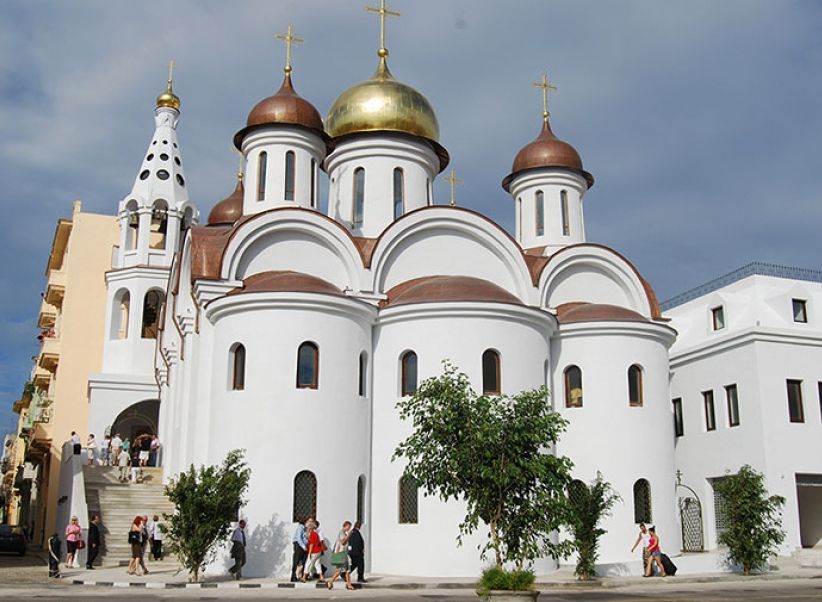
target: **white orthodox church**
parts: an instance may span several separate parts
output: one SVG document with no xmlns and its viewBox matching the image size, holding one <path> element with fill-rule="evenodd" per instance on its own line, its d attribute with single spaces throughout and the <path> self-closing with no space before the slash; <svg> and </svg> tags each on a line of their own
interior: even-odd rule
<svg viewBox="0 0 822 602">
<path fill-rule="evenodd" d="M 363 521 L 368 571 L 396 575 L 476 575 L 482 566 L 476 549 L 482 534 L 457 549 L 455 541 L 463 508 L 424 496 L 401 477 L 403 465 L 391 461 L 393 449 L 410 431 L 395 410 L 396 399 L 413 393 L 421 380 L 440 373 L 445 358 L 467 373 L 478 392 L 511 394 L 546 384 L 553 393 L 550 403 L 571 423 L 556 451 L 573 459 L 575 477 L 588 482 L 600 472 L 623 496 L 604 526 L 600 563 L 619 566 L 638 558 L 629 552 L 639 520 L 655 523 L 669 553 L 678 554 L 681 542 L 668 353 L 676 337 L 649 284 L 620 252 L 586 240 L 583 198 L 594 182 L 574 147 L 554 136 L 546 108 L 537 138 L 520 149 L 501 185 L 511 196 L 517 224 L 514 237 L 475 210 L 432 203 L 432 184 L 450 160 L 440 143 L 436 112 L 422 94 L 392 76 L 383 47 L 373 76 L 341 93 L 323 120 L 315 107 L 294 91 L 289 63 L 280 90 L 254 105 L 233 141 L 246 160 L 235 190 L 203 219 L 188 196 L 177 135 L 181 103 L 170 87 L 158 98 L 154 131 L 132 189 L 119 204 L 121 238 L 113 270 L 107 274 L 108 308 L 103 372 L 90 376 L 91 410 L 89 432 L 127 431 L 139 420 L 160 431 L 166 479 L 194 464 L 219 464 L 230 449 L 243 448 L 252 471 L 248 505 L 241 510 L 249 524 L 252 560 L 258 574 L 287 576 L 294 520 L 316 515 L 329 536 L 344 519 Z M 320 178 L 328 177 L 327 213 L 319 210 Z M 535 568 L 544 573 L 556 565 L 548 558 Z"/>
</svg>

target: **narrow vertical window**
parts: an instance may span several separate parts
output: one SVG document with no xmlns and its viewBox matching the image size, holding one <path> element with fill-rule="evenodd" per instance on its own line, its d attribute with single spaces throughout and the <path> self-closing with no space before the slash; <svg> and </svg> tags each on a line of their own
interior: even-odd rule
<svg viewBox="0 0 822 602">
<path fill-rule="evenodd" d="M 792 308 L 793 318 L 794 322 L 803 323 L 807 323 L 808 320 L 807 315 L 807 310 L 806 301 L 801 299 L 792 299 Z"/>
<path fill-rule="evenodd" d="M 818 382 L 818 394 L 819 404 L 820 414 L 820 418 L 822 418 L 822 381 Z"/>
<path fill-rule="evenodd" d="M 537 191 L 535 197 L 535 236 L 541 236 L 544 234 L 544 193 L 541 191 Z"/>
<path fill-rule="evenodd" d="M 729 425 L 731 427 L 739 426 L 740 422 L 737 385 L 733 384 L 725 386 L 727 406 Z"/>
<path fill-rule="evenodd" d="M 569 236 L 570 232 L 569 214 L 568 199 L 567 191 L 563 190 L 560 192 L 561 208 L 562 232 L 563 236 Z"/>
<path fill-rule="evenodd" d="M 400 479 L 399 484 L 399 524 L 418 524 L 418 485 L 414 478 L 404 474 Z"/>
<path fill-rule="evenodd" d="M 429 179 L 426 179 L 426 205 L 429 206 L 432 204 L 431 195 L 431 183 Z"/>
<path fill-rule="evenodd" d="M 368 357 L 366 352 L 362 351 L 359 357 L 358 376 L 358 395 L 362 397 L 366 396 L 367 389 L 366 382 L 367 377 Z"/>
<path fill-rule="evenodd" d="M 634 364 L 628 368 L 628 381 L 629 405 L 633 407 L 641 407 L 643 404 L 643 377 L 642 368 L 638 365 Z"/>
<path fill-rule="evenodd" d="M 132 199 L 128 203 L 126 208 L 127 214 L 126 250 L 128 251 L 136 249 L 139 237 L 139 217 L 137 201 Z"/>
<path fill-rule="evenodd" d="M 167 237 L 168 215 L 168 204 L 163 199 L 155 201 L 152 209 L 149 236 L 149 247 L 152 249 L 165 249 Z"/>
<path fill-rule="evenodd" d="M 713 431 L 716 429 L 715 414 L 713 390 L 702 392 L 704 405 L 705 423 L 707 431 Z"/>
<path fill-rule="evenodd" d="M 159 291 L 155 290 L 150 290 L 145 294 L 143 308 L 142 319 L 141 338 L 156 339 L 158 335 L 161 310 L 163 304 L 163 300 Z"/>
<path fill-rule="evenodd" d="M 303 342 L 298 349 L 297 378 L 297 388 L 303 388 L 318 389 L 318 374 L 319 354 L 318 347 L 315 343 L 309 342 Z"/>
<path fill-rule="evenodd" d="M 231 376 L 230 381 L 232 390 L 244 390 L 245 376 L 246 350 L 242 344 L 238 343 L 232 346 L 230 353 L 230 362 Z"/>
<path fill-rule="evenodd" d="M 354 170 L 353 179 L 353 207 L 352 224 L 355 228 L 361 226 L 363 222 L 364 204 L 364 196 L 365 172 L 364 168 L 360 167 Z"/>
<path fill-rule="evenodd" d="M 285 155 L 285 181 L 284 200 L 293 201 L 295 196 L 295 153 L 292 151 L 287 151 Z"/>
<path fill-rule="evenodd" d="M 482 358 L 483 394 L 499 395 L 501 391 L 500 382 L 500 356 L 498 352 L 492 349 L 488 349 L 483 353 Z"/>
<path fill-rule="evenodd" d="M 725 323 L 724 310 L 723 306 L 719 306 L 711 309 L 712 325 L 713 330 L 717 331 L 722 329 L 725 327 Z"/>
<path fill-rule="evenodd" d="M 112 313 L 111 338 L 120 340 L 128 338 L 129 326 L 130 304 L 130 294 L 128 290 L 122 289 L 115 294 L 114 301 L 114 305 Z"/>
<path fill-rule="evenodd" d="M 310 205 L 312 208 L 316 208 L 316 160 L 312 158 L 311 160 L 310 181 Z"/>
<path fill-rule="evenodd" d="M 567 408 L 578 407 L 582 407 L 583 403 L 583 394 L 581 370 L 576 366 L 570 366 L 564 370 L 565 398 L 565 403 Z"/>
<path fill-rule="evenodd" d="M 401 395 L 406 396 L 413 395 L 417 389 L 417 356 L 415 352 L 411 351 L 407 351 L 402 355 L 400 360 L 401 368 L 400 372 L 401 374 Z"/>
<path fill-rule="evenodd" d="M 317 480 L 315 475 L 309 471 L 301 471 L 295 476 L 293 494 L 293 511 L 292 518 L 293 522 L 303 522 L 310 517 L 316 517 L 317 503 Z"/>
<path fill-rule="evenodd" d="M 674 420 L 674 431 L 675 437 L 680 437 L 684 435 L 684 423 L 682 405 L 682 399 L 680 398 L 672 399 Z"/>
<path fill-rule="evenodd" d="M 395 168 L 393 172 L 393 197 L 394 219 L 397 219 L 404 214 L 404 179 L 403 170 L 400 168 Z"/>
<path fill-rule="evenodd" d="M 356 504 L 356 521 L 363 524 L 365 521 L 365 503 L 366 483 L 366 479 L 365 475 L 360 475 L 357 481 Z"/>
<path fill-rule="evenodd" d="M 795 423 L 804 423 L 804 412 L 801 387 L 802 381 L 800 380 L 787 380 L 787 390 L 790 422 Z"/>
<path fill-rule="evenodd" d="M 634 517 L 635 523 L 652 523 L 651 499 L 650 484 L 646 479 L 638 479 L 633 486 L 634 508 Z"/>
<path fill-rule="evenodd" d="M 258 173 L 257 190 L 258 192 L 257 197 L 258 201 L 263 201 L 265 198 L 267 171 L 267 153 L 263 151 L 259 154 L 258 161 Z"/>
<path fill-rule="evenodd" d="M 520 196 L 517 200 L 517 235 L 521 241 L 523 233 L 522 224 L 522 199 Z"/>
</svg>

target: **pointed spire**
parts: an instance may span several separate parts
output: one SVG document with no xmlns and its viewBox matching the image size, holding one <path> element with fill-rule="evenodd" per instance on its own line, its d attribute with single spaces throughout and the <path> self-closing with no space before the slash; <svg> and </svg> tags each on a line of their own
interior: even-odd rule
<svg viewBox="0 0 822 602">
<path fill-rule="evenodd" d="M 179 111 L 181 105 L 180 98 L 174 93 L 172 88 L 173 78 L 173 72 L 174 62 L 173 60 L 169 62 L 169 70 L 166 90 L 157 97 L 156 104 L 157 108 L 165 107 L 174 109 Z"/>
</svg>

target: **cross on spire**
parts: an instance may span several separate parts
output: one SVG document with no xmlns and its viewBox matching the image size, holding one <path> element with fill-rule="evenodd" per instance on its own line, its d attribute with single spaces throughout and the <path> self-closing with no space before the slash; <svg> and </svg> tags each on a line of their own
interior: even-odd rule
<svg viewBox="0 0 822 602">
<path fill-rule="evenodd" d="M 388 52 L 385 41 L 385 22 L 386 16 L 392 16 L 399 17 L 401 13 L 387 9 L 385 0 L 380 0 L 380 4 L 379 7 L 366 7 L 367 12 L 378 14 L 380 18 L 380 47 L 378 51 L 378 56 L 384 58 L 388 56 Z"/>
<path fill-rule="evenodd" d="M 170 61 L 169 62 L 168 73 L 167 88 L 169 92 L 172 90 L 173 76 L 174 61 L 172 60 Z"/>
<path fill-rule="evenodd" d="M 293 29 L 291 24 L 288 24 L 287 34 L 277 34 L 274 38 L 284 41 L 286 45 L 286 64 L 284 68 L 285 73 L 289 74 L 292 70 L 291 62 L 292 56 L 292 44 L 303 44 L 304 40 L 293 35 Z"/>
<path fill-rule="evenodd" d="M 240 150 L 233 146 L 231 146 L 230 149 L 232 152 L 237 153 L 239 161 L 239 166 L 237 174 L 238 181 L 243 179 L 244 155 Z"/>
<path fill-rule="evenodd" d="M 450 175 L 444 180 L 450 184 L 450 206 L 456 206 L 455 195 L 455 186 L 464 183 L 462 179 L 456 177 L 456 173 L 454 169 L 452 169 Z"/>
<path fill-rule="evenodd" d="M 543 99 L 543 118 L 546 122 L 550 115 L 548 108 L 548 95 L 549 91 L 556 91 L 557 87 L 549 83 L 547 74 L 543 73 L 541 80 L 533 83 L 533 86 L 541 88 Z"/>
</svg>

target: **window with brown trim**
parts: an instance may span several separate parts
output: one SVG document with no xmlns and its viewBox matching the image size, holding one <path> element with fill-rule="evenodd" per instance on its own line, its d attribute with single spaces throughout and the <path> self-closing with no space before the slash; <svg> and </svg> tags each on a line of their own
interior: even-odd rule
<svg viewBox="0 0 822 602">
<path fill-rule="evenodd" d="M 498 352 L 492 349 L 488 349 L 483 353 L 482 358 L 483 394 L 488 394 L 499 395 L 501 391 L 500 374 L 500 356 Z"/>
<path fill-rule="evenodd" d="M 400 369 L 401 391 L 401 396 L 406 396 L 413 395 L 417 390 L 417 356 L 415 352 L 411 351 L 407 351 L 400 357 Z"/>
<path fill-rule="evenodd" d="M 787 385 L 787 391 L 790 423 L 804 423 L 804 412 L 801 387 L 802 381 L 800 380 L 789 380 L 786 381 Z"/>
<path fill-rule="evenodd" d="M 298 349 L 297 378 L 297 388 L 305 388 L 318 389 L 319 355 L 318 346 L 312 342 L 303 342 Z"/>
<path fill-rule="evenodd" d="M 567 408 L 583 407 L 583 393 L 581 369 L 577 366 L 573 365 L 566 368 L 564 372 L 565 396 L 565 403 Z"/>
<path fill-rule="evenodd" d="M 156 339 L 158 335 L 163 304 L 163 298 L 160 291 L 153 289 L 146 293 L 143 306 L 142 319 L 141 338 L 148 339 Z"/>
<path fill-rule="evenodd" d="M 724 307 L 722 306 L 711 308 L 712 327 L 714 331 L 720 330 L 724 328 L 725 324 Z"/>
<path fill-rule="evenodd" d="M 801 299 L 792 299 L 792 310 L 793 318 L 794 322 L 803 323 L 808 323 L 807 308 L 807 304 L 805 300 Z"/>
<path fill-rule="evenodd" d="M 232 390 L 244 390 L 245 376 L 246 350 L 242 344 L 238 343 L 232 346 L 230 353 L 231 371 L 231 377 L 230 381 Z"/>
<path fill-rule="evenodd" d="M 641 407 L 643 404 L 643 374 L 642 369 L 639 365 L 635 364 L 628 368 L 628 381 L 629 405 L 633 407 Z"/>
<path fill-rule="evenodd" d="M 729 426 L 734 427 L 740 424 L 739 406 L 738 399 L 738 392 L 736 384 L 733 384 L 725 386 L 728 416 Z"/>
</svg>

